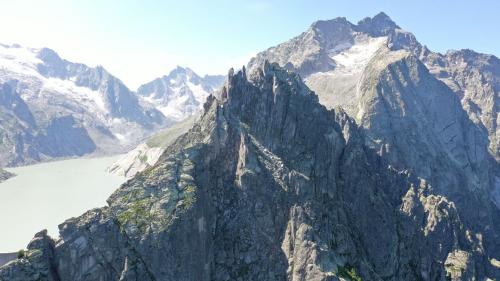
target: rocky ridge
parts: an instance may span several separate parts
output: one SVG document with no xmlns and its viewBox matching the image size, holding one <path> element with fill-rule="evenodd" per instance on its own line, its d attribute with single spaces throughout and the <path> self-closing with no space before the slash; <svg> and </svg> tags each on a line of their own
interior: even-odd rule
<svg viewBox="0 0 500 281">
<path fill-rule="evenodd" d="M 491 251 L 487 236 L 477 232 L 470 221 L 461 217 L 460 205 L 436 193 L 433 185 L 407 171 L 399 171 L 386 164 L 391 163 L 366 144 L 365 132 L 344 111 L 327 109 L 318 102 L 318 97 L 302 83 L 300 77 L 272 64 L 265 63 L 262 67 L 247 75 L 245 70 L 229 74 L 227 84 L 218 99 L 211 95 L 204 106 L 204 112 L 192 128 L 169 145 L 157 164 L 136 175 L 109 198 L 107 207 L 90 211 L 78 218 L 71 219 L 60 225 L 61 238 L 55 243 L 42 232 L 29 244 L 27 257 L 10 263 L 0 269 L 0 280 L 335 280 L 344 279 L 359 280 L 460 280 L 498 278 L 498 269 L 489 260 Z"/>
<path fill-rule="evenodd" d="M 143 85 L 138 90 L 138 94 L 156 106 L 166 116 L 176 121 L 176 124 L 152 136 L 147 140 L 129 152 L 122 158 L 108 168 L 108 172 L 129 178 L 133 177 L 137 173 L 155 164 L 166 147 L 169 144 L 178 136 L 188 131 L 199 114 L 203 104 L 208 96 L 217 92 L 224 82 L 224 77 L 215 75 L 201 77 L 188 68 L 177 67 L 168 74 Z"/>
</svg>

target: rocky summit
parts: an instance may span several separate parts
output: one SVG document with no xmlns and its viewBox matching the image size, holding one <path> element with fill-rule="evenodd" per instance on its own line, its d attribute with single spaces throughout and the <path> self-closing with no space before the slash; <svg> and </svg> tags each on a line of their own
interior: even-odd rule
<svg viewBox="0 0 500 281">
<path fill-rule="evenodd" d="M 222 88 L 208 97 L 200 114 L 154 141 L 138 155 L 149 156 L 147 148 L 158 147 L 154 161 L 133 168 L 133 176 L 109 198 L 107 207 L 91 210 L 79 217 L 69 219 L 60 225 L 60 237 L 55 240 L 43 231 L 37 234 L 19 258 L 0 268 L 0 280 L 147 280 L 294 280 L 500 280 L 500 173 L 496 145 L 496 101 L 499 89 L 498 61 L 496 57 L 465 50 L 441 54 L 432 52 L 420 44 L 411 33 L 403 30 L 386 15 L 382 13 L 353 24 L 342 18 L 314 23 L 309 30 L 289 41 L 260 53 L 241 72 L 230 71 Z"/>
</svg>

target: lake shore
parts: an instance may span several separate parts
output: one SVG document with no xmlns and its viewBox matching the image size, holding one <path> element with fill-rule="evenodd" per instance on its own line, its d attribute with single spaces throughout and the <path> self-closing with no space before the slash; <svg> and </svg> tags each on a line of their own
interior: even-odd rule
<svg viewBox="0 0 500 281">
<path fill-rule="evenodd" d="M 68 218 L 79 216 L 88 210 L 106 205 L 106 199 L 124 182 L 125 178 L 106 173 L 106 168 L 122 156 L 122 155 L 107 157 L 72 159 L 4 169 L 17 175 L 0 184 L 0 219 L 4 231 L 0 232 L 0 252 L 7 253 L 15 252 L 26 247 L 34 234 L 44 229 L 55 239 L 59 237 L 58 226 Z"/>
<path fill-rule="evenodd" d="M 16 259 L 17 257 L 17 253 L 0 253 L 0 267 L 11 261 Z"/>
</svg>

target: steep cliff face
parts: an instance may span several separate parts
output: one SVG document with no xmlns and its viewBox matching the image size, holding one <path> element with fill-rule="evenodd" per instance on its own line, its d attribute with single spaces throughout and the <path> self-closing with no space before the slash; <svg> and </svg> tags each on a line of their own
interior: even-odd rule
<svg viewBox="0 0 500 281">
<path fill-rule="evenodd" d="M 247 76 L 246 72 L 231 73 L 219 99 L 211 95 L 204 106 L 204 112 L 192 128 L 169 145 L 157 164 L 136 175 L 109 198 L 107 207 L 90 211 L 78 218 L 70 219 L 61 225 L 61 239 L 55 243 L 43 233 L 38 234 L 28 248 L 27 256 L 0 268 L 0 280 L 336 280 L 342 279 L 385 280 L 480 280 L 500 277 L 491 246 L 482 239 L 490 239 L 461 217 L 461 205 L 438 193 L 430 183 L 405 171 L 399 171 L 388 165 L 390 161 L 366 144 L 368 137 L 342 109 L 331 110 L 324 107 L 298 76 L 272 64 L 266 63 Z M 486 226 L 494 227 L 494 217 L 490 216 Z M 468 192 L 466 188 L 458 186 L 461 192 Z"/>
<path fill-rule="evenodd" d="M 491 55 L 479 54 L 469 50 L 453 51 L 443 54 L 435 53 L 422 46 L 411 33 L 403 30 L 383 12 L 371 18 L 367 18 L 354 25 L 343 18 L 316 22 L 304 33 L 290 40 L 262 52 L 249 62 L 250 69 L 260 65 L 267 59 L 300 73 L 306 84 L 318 94 L 321 103 L 330 108 L 341 107 L 363 127 L 373 126 L 368 130 L 376 135 L 391 130 L 384 122 L 372 122 L 360 119 L 370 115 L 380 119 L 404 114 L 406 119 L 415 119 L 418 126 L 426 123 L 424 119 L 439 123 L 449 121 L 454 122 L 442 135 L 454 136 L 464 132 L 469 139 L 461 142 L 472 147 L 483 147 L 487 142 L 487 150 L 498 162 L 496 122 L 497 112 L 496 102 L 498 98 L 500 75 L 500 64 L 498 58 Z M 484 148 L 469 150 L 469 157 L 478 164 L 484 156 Z M 414 60 L 413 66 L 407 67 L 408 75 L 393 66 L 397 64 L 406 64 L 409 60 Z M 383 104 L 382 99 L 389 103 L 388 114 L 380 114 L 381 106 L 374 107 L 374 103 Z M 426 106 L 425 103 L 430 104 L 429 115 L 415 113 L 418 107 Z M 412 96 L 404 91 L 420 91 L 411 101 L 404 97 Z M 456 141 L 451 139 L 452 145 L 444 150 L 457 149 Z M 441 107 L 457 117 L 453 117 L 441 112 Z M 458 115 L 463 115 L 461 108 L 467 113 L 466 120 Z M 435 78 L 441 80 L 447 87 L 438 84 Z M 403 77 L 391 77 L 390 71 Z M 432 75 L 424 74 L 426 66 Z M 424 137 L 418 132 L 413 132 L 420 138 Z M 376 83 L 385 78 L 387 83 Z M 314 55 L 303 50 L 313 50 Z M 407 123 L 409 129 L 417 128 Z M 463 123 L 472 121 L 472 126 Z M 449 93 L 454 93 L 457 97 L 452 97 Z M 434 105 L 438 100 L 440 105 Z M 411 112 L 404 112 L 405 108 Z"/>
<path fill-rule="evenodd" d="M 498 119 L 500 88 L 500 61 L 496 56 L 477 53 L 471 50 L 449 51 L 445 55 L 430 52 L 426 52 L 423 59 L 430 72 L 442 81 L 454 91 L 455 91 L 461 100 L 462 105 L 474 123 L 483 128 L 483 134 L 487 135 L 489 139 L 489 148 L 492 154 L 498 161 L 500 156 L 499 145 Z"/>
<path fill-rule="evenodd" d="M 500 205 L 500 188 L 497 143 L 497 108 L 499 72 L 498 60 L 495 56 L 476 53 L 470 50 L 454 51 L 444 54 L 435 53 L 420 44 L 411 33 L 404 31 L 383 13 L 355 24 L 350 23 L 342 18 L 314 23 L 306 32 L 290 40 L 262 52 L 249 62 L 249 68 L 257 67 L 267 59 L 300 73 L 305 83 L 317 93 L 320 103 L 330 109 L 341 108 L 354 118 L 365 136 L 365 144 L 372 149 L 393 168 L 402 172 L 407 171 L 423 180 L 432 187 L 432 193 L 445 197 L 455 205 L 459 216 L 473 232 L 481 233 L 481 240 L 488 255 L 498 261 L 500 240 L 498 224 Z M 449 259 L 469 257 L 458 252 Z M 315 55 L 309 55 L 304 49 L 315 50 Z"/>
</svg>

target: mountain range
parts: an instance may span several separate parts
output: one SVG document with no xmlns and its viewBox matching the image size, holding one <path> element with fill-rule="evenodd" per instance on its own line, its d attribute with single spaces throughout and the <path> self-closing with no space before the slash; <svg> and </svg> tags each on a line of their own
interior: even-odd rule
<svg viewBox="0 0 500 281">
<path fill-rule="evenodd" d="M 500 91 L 498 58 L 469 50 L 451 51 L 445 54 L 433 52 L 418 42 L 413 34 L 403 30 L 383 12 L 354 24 L 343 18 L 316 22 L 306 31 L 295 38 L 259 53 L 240 71 L 230 70 L 223 86 L 208 97 L 201 112 L 151 141 L 139 155 L 117 169 L 135 174 L 108 199 L 108 206 L 91 210 L 79 217 L 70 219 L 60 225 L 60 238 L 55 240 L 42 231 L 36 234 L 22 257 L 0 268 L 0 280 L 493 280 L 500 279 L 500 170 L 498 165 L 496 100 Z M 133 161 L 153 155 L 138 165 Z M 155 155 L 143 152 L 157 147 Z"/>
<path fill-rule="evenodd" d="M 123 153 L 158 130 L 170 126 L 200 107 L 203 100 L 220 81 L 217 76 L 207 76 L 203 80 L 190 70 L 183 71 L 179 66 L 176 70 L 176 88 L 164 87 L 160 89 L 155 88 L 155 81 L 141 86 L 139 94 L 128 89 L 123 83 L 100 66 L 92 67 L 62 59 L 57 53 L 48 48 L 36 49 L 22 47 L 18 45 L 0 45 L 0 143 L 0 163 L 4 166 L 17 166 L 56 158 L 75 157 L 91 154 L 106 154 Z M 155 99 L 148 100 L 149 88 L 154 88 L 154 97 L 162 100 L 163 104 Z M 186 82 L 195 87 L 196 99 L 188 97 L 193 94 Z M 167 104 L 168 108 L 160 107 Z"/>
</svg>

